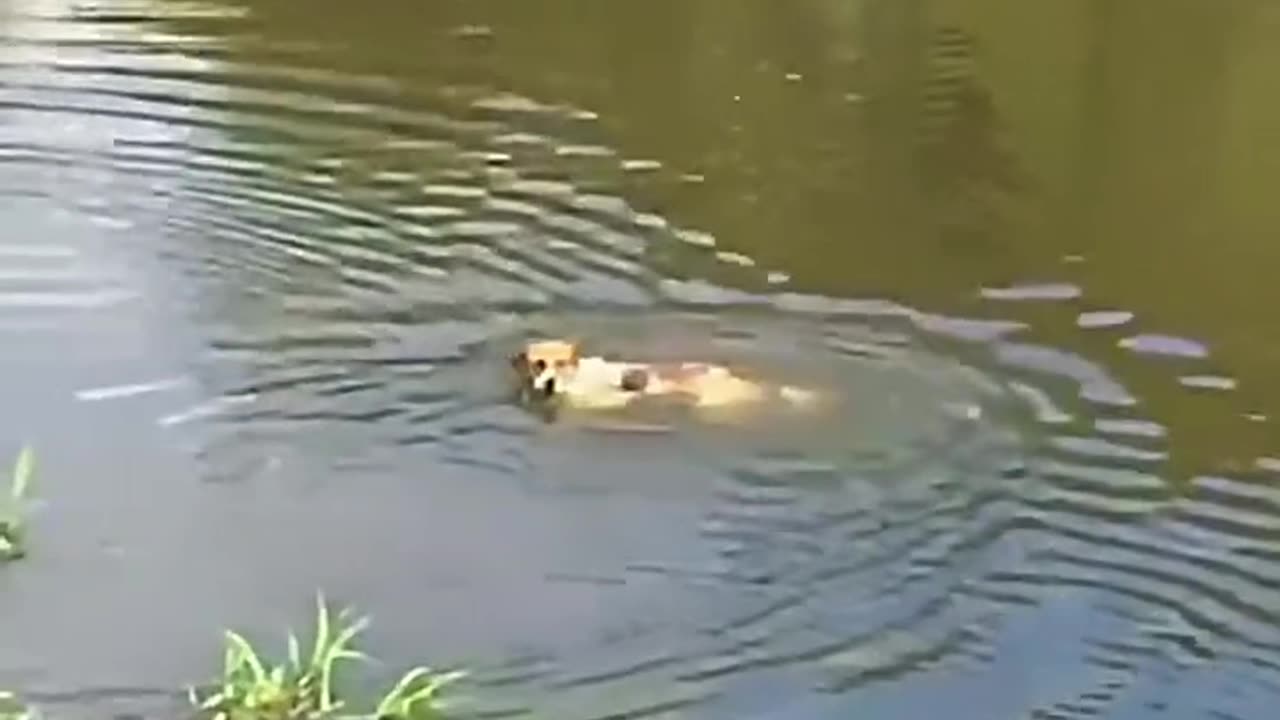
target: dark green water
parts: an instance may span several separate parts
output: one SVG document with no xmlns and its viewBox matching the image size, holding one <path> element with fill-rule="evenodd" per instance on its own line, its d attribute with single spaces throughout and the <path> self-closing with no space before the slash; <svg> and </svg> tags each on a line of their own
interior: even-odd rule
<svg viewBox="0 0 1280 720">
<path fill-rule="evenodd" d="M 1280 471 L 1277 294 L 1280 164 L 1280 5 L 1262 0 L 650 2 L 188 2 L 13 0 L 0 13 L 0 450 L 35 444 L 41 459 L 31 558 L 0 569 L 0 687 L 21 690 L 59 717 L 177 717 L 180 688 L 216 671 L 224 626 L 283 648 L 284 628 L 305 626 L 316 590 L 374 616 L 367 643 L 387 674 L 413 663 L 471 668 L 465 709 L 494 716 L 579 718 L 1270 719 L 1280 698 Z M 628 436 L 542 422 L 511 403 L 500 385 L 506 352 L 537 332 L 579 333 L 604 351 L 724 358 L 816 384 L 841 401 L 824 415 Z"/>
</svg>

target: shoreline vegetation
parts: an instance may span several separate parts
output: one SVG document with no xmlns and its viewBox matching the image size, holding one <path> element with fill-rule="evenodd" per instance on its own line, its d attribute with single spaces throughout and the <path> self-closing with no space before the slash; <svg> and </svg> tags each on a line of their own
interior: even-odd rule
<svg viewBox="0 0 1280 720">
<path fill-rule="evenodd" d="M 421 665 L 408 670 L 366 711 L 353 711 L 351 697 L 340 690 L 337 668 L 343 662 L 369 661 L 371 657 L 353 647 L 355 639 L 369 625 L 368 617 L 353 617 L 349 608 L 332 615 L 322 594 L 317 594 L 314 633 L 310 647 L 305 653 L 297 635 L 289 631 L 286 660 L 277 664 L 264 657 L 243 635 L 231 630 L 224 631 L 224 659 L 220 676 L 203 687 L 189 686 L 187 698 L 201 720 L 440 720 L 446 717 L 443 690 L 466 675 L 461 671 L 438 671 Z M 24 447 L 13 464 L 9 492 L 0 498 L 0 565 L 28 556 L 28 497 L 35 470 L 35 456 L 30 447 Z M 45 720 L 43 714 L 12 691 L 0 690 L 0 720 Z"/>
<path fill-rule="evenodd" d="M 25 557 L 27 550 L 26 533 L 30 484 L 35 471 L 35 458 L 33 450 L 28 446 L 24 446 L 17 456 L 11 474 L 9 492 L 0 499 L 0 564 Z"/>
<path fill-rule="evenodd" d="M 445 717 L 441 690 L 466 674 L 460 671 L 440 672 L 421 666 L 409 670 L 366 712 L 350 712 L 348 700 L 336 689 L 337 667 L 341 661 L 369 660 L 368 656 L 352 647 L 352 643 L 369 622 L 367 618 L 352 618 L 347 609 L 332 618 L 323 597 L 318 595 L 314 638 L 310 651 L 304 653 L 296 635 L 289 632 L 287 661 L 273 666 L 240 634 L 229 630 L 225 632 L 226 643 L 222 675 L 215 685 L 204 693 L 195 687 L 189 688 L 188 697 L 203 718 L 214 720 L 291 720 L 295 718 L 314 720 L 366 718 L 370 720 L 432 720 Z"/>
<path fill-rule="evenodd" d="M 0 720 L 40 720 L 34 709 L 25 705 L 21 701 L 14 693 L 6 691 L 0 691 Z"/>
</svg>

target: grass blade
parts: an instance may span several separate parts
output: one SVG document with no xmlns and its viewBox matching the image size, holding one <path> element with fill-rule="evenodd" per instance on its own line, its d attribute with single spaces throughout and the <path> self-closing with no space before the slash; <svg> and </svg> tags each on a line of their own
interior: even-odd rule
<svg viewBox="0 0 1280 720">
<path fill-rule="evenodd" d="M 235 648 L 237 661 L 234 665 L 239 666 L 243 664 L 248 665 L 256 681 L 260 682 L 266 679 L 267 671 L 251 645 L 246 639 L 233 631 L 227 630 L 226 635 L 229 644 Z"/>
<path fill-rule="evenodd" d="M 296 635 L 290 631 L 288 638 L 288 646 L 289 660 L 295 670 L 301 674 L 303 671 L 299 642 Z"/>
<path fill-rule="evenodd" d="M 344 659 L 364 659 L 363 653 L 341 647 L 363 629 L 363 621 L 344 628 L 324 655 L 324 659 L 319 668 L 321 677 L 321 691 L 324 702 L 328 703 L 333 696 L 333 683 L 334 671 L 337 661 Z"/>
<path fill-rule="evenodd" d="M 316 632 L 313 642 L 312 655 L 310 663 L 310 667 L 319 667 L 329 644 L 330 626 L 330 621 L 327 607 L 323 595 L 317 593 L 317 609 Z"/>
<path fill-rule="evenodd" d="M 193 686 L 189 688 L 188 698 L 206 720 L 373 720 L 406 720 L 413 717 L 436 717 L 444 711 L 435 698 L 441 687 L 462 676 L 462 672 L 436 673 L 427 668 L 416 668 L 405 674 L 378 703 L 374 714 L 346 714 L 347 701 L 335 694 L 336 665 L 345 660 L 369 660 L 368 656 L 355 647 L 356 637 L 370 624 L 367 617 L 353 618 L 348 609 L 332 616 L 322 594 L 317 596 L 314 647 L 305 652 L 296 633 L 288 632 L 288 659 L 279 665 L 273 665 L 260 656 L 245 637 L 233 631 L 225 631 L 224 666 L 220 687 L 200 692 Z M 10 720 L 0 712 L 0 720 Z"/>
<path fill-rule="evenodd" d="M 406 673 L 391 690 L 386 693 L 375 711 L 375 715 L 380 718 L 388 717 L 403 718 L 413 717 L 415 708 L 421 703 L 428 702 L 437 695 L 443 687 L 465 676 L 464 672 L 458 671 L 439 673 L 424 667 L 418 667 Z M 421 682 L 420 688 L 413 686 Z"/>
<path fill-rule="evenodd" d="M 35 459 L 33 450 L 29 446 L 25 446 L 16 459 L 13 471 L 11 491 L 11 499 L 16 503 L 21 501 L 25 498 L 31 479 L 34 474 Z"/>
</svg>

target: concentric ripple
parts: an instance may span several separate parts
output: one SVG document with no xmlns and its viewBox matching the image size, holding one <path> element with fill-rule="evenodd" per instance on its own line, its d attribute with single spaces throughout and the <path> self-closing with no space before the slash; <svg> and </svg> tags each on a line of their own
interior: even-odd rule
<svg viewBox="0 0 1280 720">
<path fill-rule="evenodd" d="M 254 42 L 227 16 L 227 37 L 190 37 L 169 23 L 206 6 L 86 11 L 33 3 L 0 20 L 0 218 L 27 233 L 0 240 L 0 335 L 46 330 L 78 348 L 69 354 L 44 343 L 13 354 L 15 371 L 48 366 L 76 412 L 147 437 L 158 446 L 191 448 L 208 489 L 186 523 L 166 527 L 186 564 L 265 595 L 310 593 L 313 580 L 353 577 L 390 631 L 379 639 L 392 657 L 417 662 L 432 641 L 476 663 L 474 691 L 485 712 L 571 717 L 760 716 L 791 710 L 825 716 L 907 717 L 921 692 L 939 708 L 985 696 L 984 717 L 1113 717 L 1184 682 L 1225 689 L 1216 716 L 1247 718 L 1280 698 L 1280 492 L 1259 477 L 1202 475 L 1184 489 L 1169 478 L 1167 437 L 1136 395 L 1095 360 L 1039 342 L 1020 319 L 955 318 L 888 300 L 811 294 L 712 235 L 640 206 L 637 175 L 678 176 L 679 171 L 612 149 L 593 112 L 494 88 L 443 84 L 431 90 L 329 69 L 306 48 L 274 48 L 274 65 L 248 64 L 235 49 Z M 769 416 L 739 428 L 681 424 L 668 432 L 618 432 L 542 421 L 513 404 L 501 383 L 507 352 L 534 333 L 571 333 L 608 352 L 724 358 L 838 398 L 818 416 Z M 90 714 L 97 709 L 78 667 L 57 667 L 70 650 L 52 649 L 39 673 L 52 700 Z M 984 300 L 1077 303 L 1083 291 L 1065 282 L 977 290 Z M 1139 331 L 1122 347 L 1204 361 L 1209 351 L 1198 342 Z M 1141 322 L 1123 311 L 1077 310 L 1081 333 Z M 161 687 L 153 666 L 115 658 L 134 687 Z M 0 649 L 0 672 L 21 673 L 26 661 Z M 142 496 L 187 480 L 137 481 Z M 16 615 L 26 628 L 43 616 L 31 608 Z M 75 594 L 75 576 L 49 585 Z"/>
</svg>

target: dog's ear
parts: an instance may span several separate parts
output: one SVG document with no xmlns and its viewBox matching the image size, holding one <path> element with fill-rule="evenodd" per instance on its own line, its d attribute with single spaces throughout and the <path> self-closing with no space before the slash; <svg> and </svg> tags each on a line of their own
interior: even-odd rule
<svg viewBox="0 0 1280 720">
<path fill-rule="evenodd" d="M 510 356 L 509 359 L 512 367 L 522 370 L 528 367 L 528 360 L 527 355 L 523 350 Z"/>
</svg>

